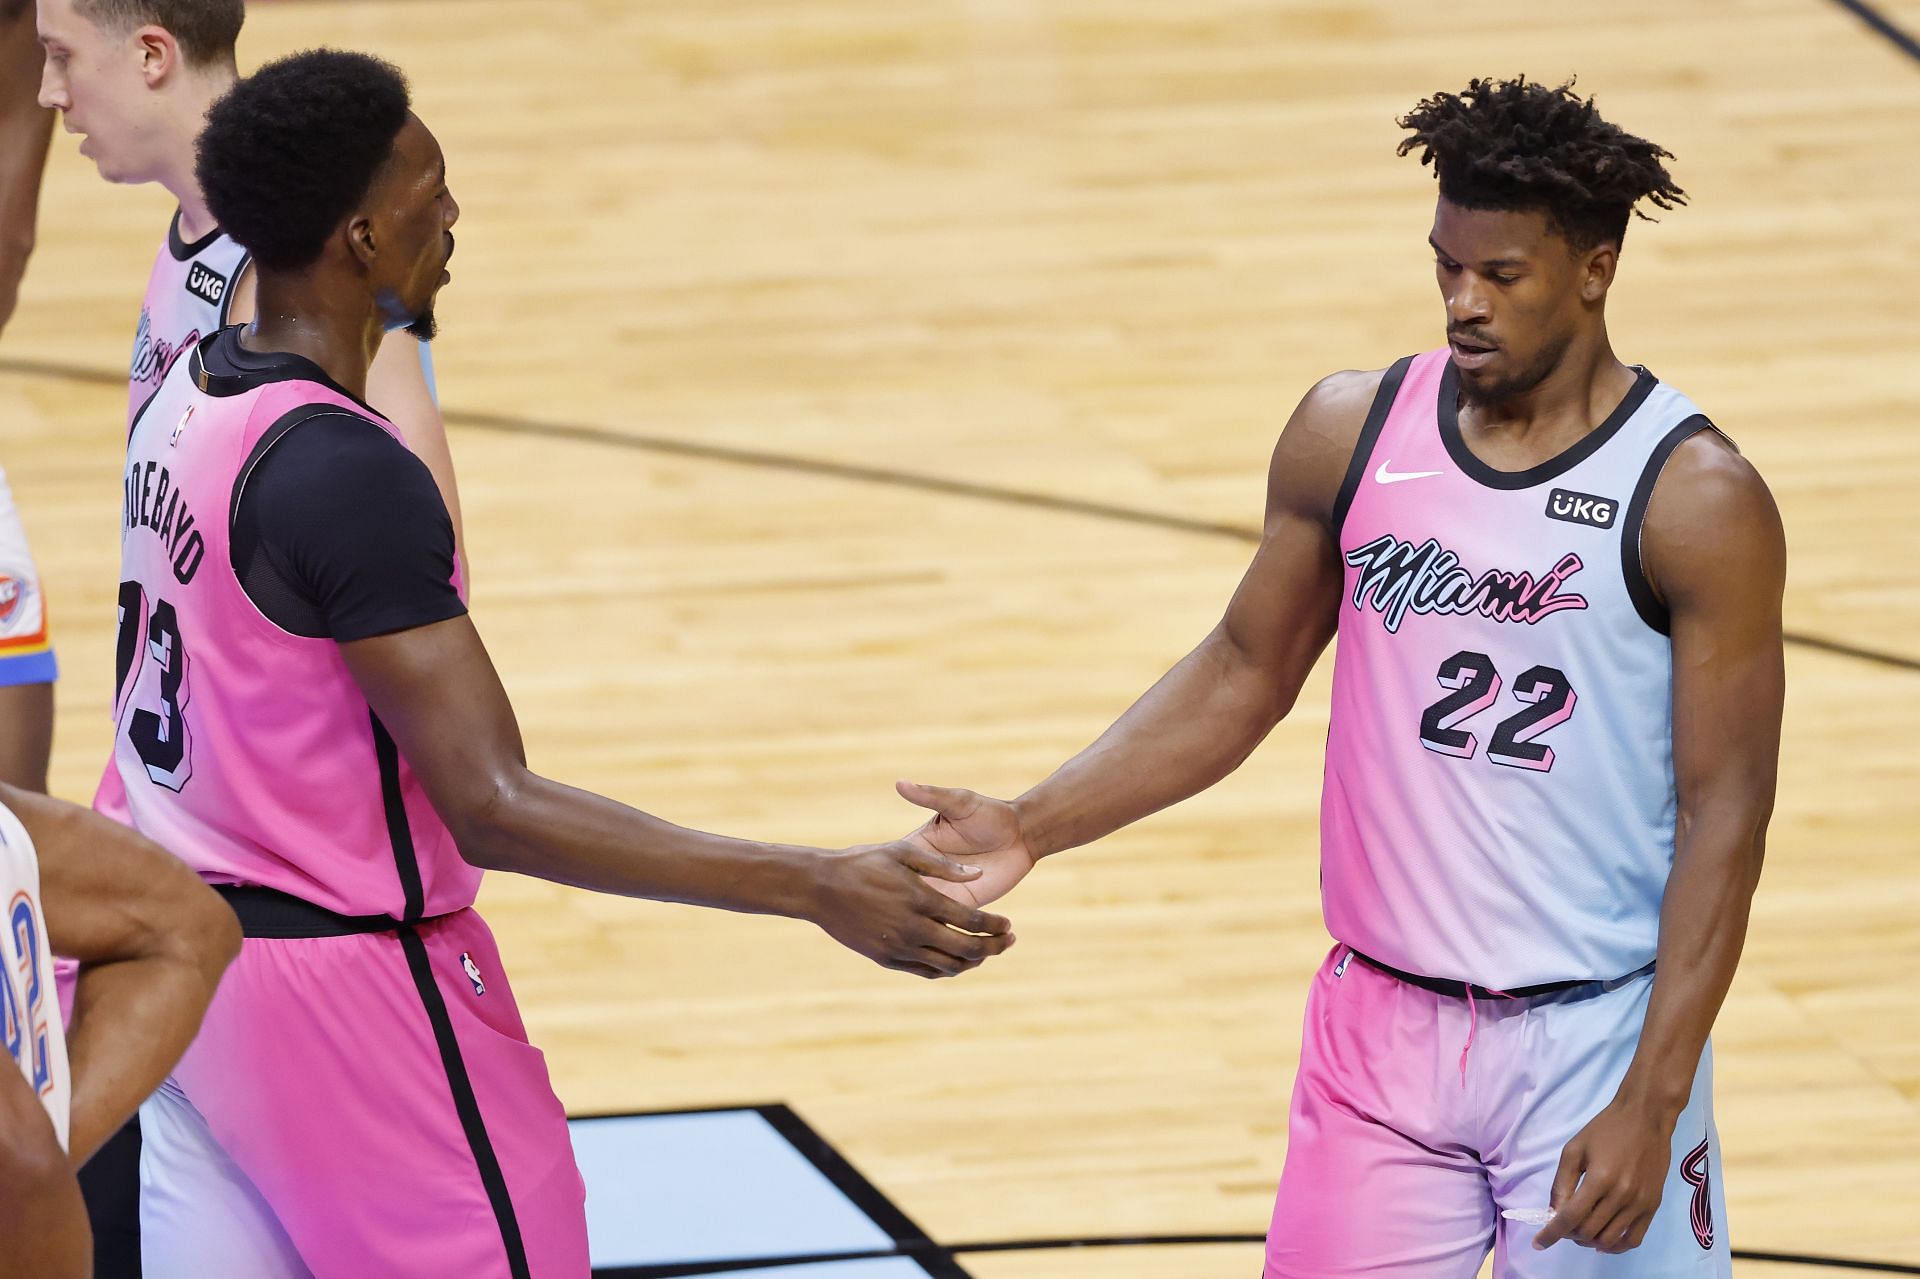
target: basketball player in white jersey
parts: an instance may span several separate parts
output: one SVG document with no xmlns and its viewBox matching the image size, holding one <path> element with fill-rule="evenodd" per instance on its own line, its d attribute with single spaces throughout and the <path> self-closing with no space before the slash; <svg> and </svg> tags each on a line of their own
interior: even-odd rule
<svg viewBox="0 0 1920 1279">
<path fill-rule="evenodd" d="M 47 611 L 39 577 L 4 472 L 0 470 L 0 781 L 44 792 L 52 735 L 56 662 L 48 634 Z M 31 0 L 0 0 L 0 331 L 4 331 L 15 305 L 18 286 L 33 245 L 39 191 L 52 117 L 32 99 L 40 62 Z"/>
<path fill-rule="evenodd" d="M 1323 909 L 1336 942 L 1310 992 L 1285 1167 L 1268 1241 L 1266 1279 L 1472 1279 L 1491 1249 L 1499 1279 L 1660 1278 L 1730 1274 L 1706 1041 L 1739 959 L 1773 799 L 1782 708 L 1784 539 L 1774 502 L 1755 470 L 1682 394 L 1612 353 L 1604 313 L 1631 211 L 1681 202 L 1658 147 L 1618 129 L 1572 92 L 1516 80 L 1434 95 L 1400 122 L 1440 180 L 1431 237 L 1449 345 L 1378 371 L 1334 373 L 1305 396 L 1273 454 L 1264 539 L 1219 626 L 1094 744 L 1015 802 L 902 782 L 902 795 L 938 813 L 918 834 L 925 846 L 988 868 L 978 881 L 936 886 L 972 905 L 995 900 L 1047 855 L 1088 842 L 1207 787 L 1238 766 L 1291 707 L 1323 647 L 1337 636 L 1322 819 Z"/>
<path fill-rule="evenodd" d="M 159 182 L 179 202 L 152 271 L 136 334 L 129 374 L 128 423 L 132 422 L 181 353 L 219 328 L 252 319 L 254 283 L 246 253 L 213 220 L 194 175 L 194 145 L 208 108 L 236 79 L 236 43 L 244 18 L 243 0 L 39 0 L 38 34 L 46 52 L 39 101 L 61 112 L 66 130 L 85 134 L 81 150 L 110 182 Z M 410 448 L 427 463 L 455 524 L 456 543 L 465 549 L 453 466 L 430 380 L 427 332 L 414 333 L 421 341 L 384 342 L 370 378 L 368 400 L 399 427 Z"/>
<path fill-rule="evenodd" d="M 224 969 L 240 949 L 240 928 L 232 912 L 180 862 L 132 830 L 80 808 L 0 784 L 0 1018 L 13 1068 L 0 1067 L 0 1279 L 84 1279 L 93 1274 L 91 1238 L 74 1170 L 116 1129 L 175 1064 L 195 1033 Z M 52 961 L 55 953 L 81 961 L 75 1013 L 64 1034 L 54 995 Z"/>
</svg>

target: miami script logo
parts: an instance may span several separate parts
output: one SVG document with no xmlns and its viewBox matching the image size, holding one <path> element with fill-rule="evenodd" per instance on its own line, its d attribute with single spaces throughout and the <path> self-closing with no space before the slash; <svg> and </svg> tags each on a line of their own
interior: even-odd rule
<svg viewBox="0 0 1920 1279">
<path fill-rule="evenodd" d="M 1387 632 L 1397 633 L 1407 612 L 1463 615 L 1477 613 L 1496 621 L 1535 624 L 1554 612 L 1588 608 L 1588 600 L 1576 593 L 1561 593 L 1566 581 L 1584 567 L 1578 554 L 1567 553 L 1543 576 L 1494 569 L 1475 574 L 1461 564 L 1458 556 L 1431 537 L 1419 546 L 1387 534 L 1346 553 L 1344 562 L 1359 569 L 1352 601 L 1355 608 L 1364 610 L 1369 604 L 1382 615 Z"/>
</svg>

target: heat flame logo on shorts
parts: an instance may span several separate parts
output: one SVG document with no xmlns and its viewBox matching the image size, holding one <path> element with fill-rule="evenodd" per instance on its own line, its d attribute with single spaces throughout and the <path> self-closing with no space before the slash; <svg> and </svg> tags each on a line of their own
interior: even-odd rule
<svg viewBox="0 0 1920 1279">
<path fill-rule="evenodd" d="M 1703 1250 L 1712 1250 L 1715 1238 L 1710 1196 L 1710 1176 L 1709 1165 L 1710 1139 L 1706 1139 L 1692 1150 L 1681 1165 L 1681 1175 L 1686 1182 L 1694 1187 L 1690 1209 L 1690 1224 L 1697 1242 Z"/>
</svg>

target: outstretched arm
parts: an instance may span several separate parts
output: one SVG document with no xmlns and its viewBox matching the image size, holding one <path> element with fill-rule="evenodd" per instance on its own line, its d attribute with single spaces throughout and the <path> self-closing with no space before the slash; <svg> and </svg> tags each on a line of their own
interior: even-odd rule
<svg viewBox="0 0 1920 1279">
<path fill-rule="evenodd" d="M 39 191 L 51 134 L 53 112 L 38 106 L 37 97 L 42 75 L 43 51 L 38 43 L 32 0 L 0 0 L 0 332 L 5 328 L 16 304 L 18 287 L 34 245 Z"/>
<path fill-rule="evenodd" d="M 1631 1066 L 1610 1105 L 1565 1149 L 1553 1190 L 1554 1221 L 1536 1237 L 1538 1247 L 1566 1238 L 1612 1253 L 1638 1247 L 1662 1198 L 1675 1124 L 1689 1099 L 1702 1052 L 1740 960 L 1774 799 L 1784 697 L 1781 605 L 1785 576 L 1785 541 L 1777 509 L 1758 473 L 1713 432 L 1703 432 L 1676 449 L 1649 505 L 1642 542 L 1648 575 L 1670 612 L 1673 668 L 1673 746 L 1678 805 L 1675 860 L 1666 885 L 1651 1000 Z"/>
<path fill-rule="evenodd" d="M 0 785 L 0 799 L 25 825 L 38 855 L 45 922 L 53 952 L 81 962 L 67 1042 L 72 1082 L 69 1149 L 76 1168 L 126 1121 L 167 1075 L 193 1038 L 224 970 L 240 949 L 240 929 L 230 909 L 179 860 L 127 827 L 70 804 Z"/>
<path fill-rule="evenodd" d="M 1007 921 L 942 897 L 921 876 L 966 880 L 979 873 L 926 850 L 901 844 L 832 851 L 735 839 L 691 830 L 588 792 L 562 785 L 528 770 L 514 713 L 471 620 L 463 616 L 412 629 L 341 644 L 342 655 L 375 712 L 416 774 L 469 862 L 488 869 L 510 870 L 595 891 L 810 920 L 848 947 L 890 968 L 935 978 L 965 971 L 1012 944 Z"/>
<path fill-rule="evenodd" d="M 1012 887 L 1038 858 L 1092 841 L 1215 784 L 1240 764 L 1288 712 L 1333 631 L 1342 579 L 1332 511 L 1362 422 L 1382 375 L 1375 373 L 1341 373 L 1320 382 L 1294 411 L 1272 456 L 1262 542 L 1219 624 L 1090 746 L 1012 804 L 971 793 L 902 783 L 901 794 L 938 814 L 914 836 L 928 847 L 984 865 L 985 875 L 977 883 L 940 886 L 984 905 Z"/>
</svg>

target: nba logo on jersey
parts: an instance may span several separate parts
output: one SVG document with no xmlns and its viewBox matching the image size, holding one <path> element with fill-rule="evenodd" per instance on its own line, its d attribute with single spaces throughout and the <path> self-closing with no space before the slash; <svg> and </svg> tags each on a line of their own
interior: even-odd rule
<svg viewBox="0 0 1920 1279">
<path fill-rule="evenodd" d="M 190 404 L 177 422 L 171 433 L 169 440 L 170 446 L 177 446 L 180 436 L 192 418 L 194 411 L 194 406 Z"/>
<path fill-rule="evenodd" d="M 480 971 L 468 952 L 463 952 L 461 956 L 461 965 L 467 977 L 473 986 L 477 996 L 484 996 L 486 989 Z"/>
</svg>

